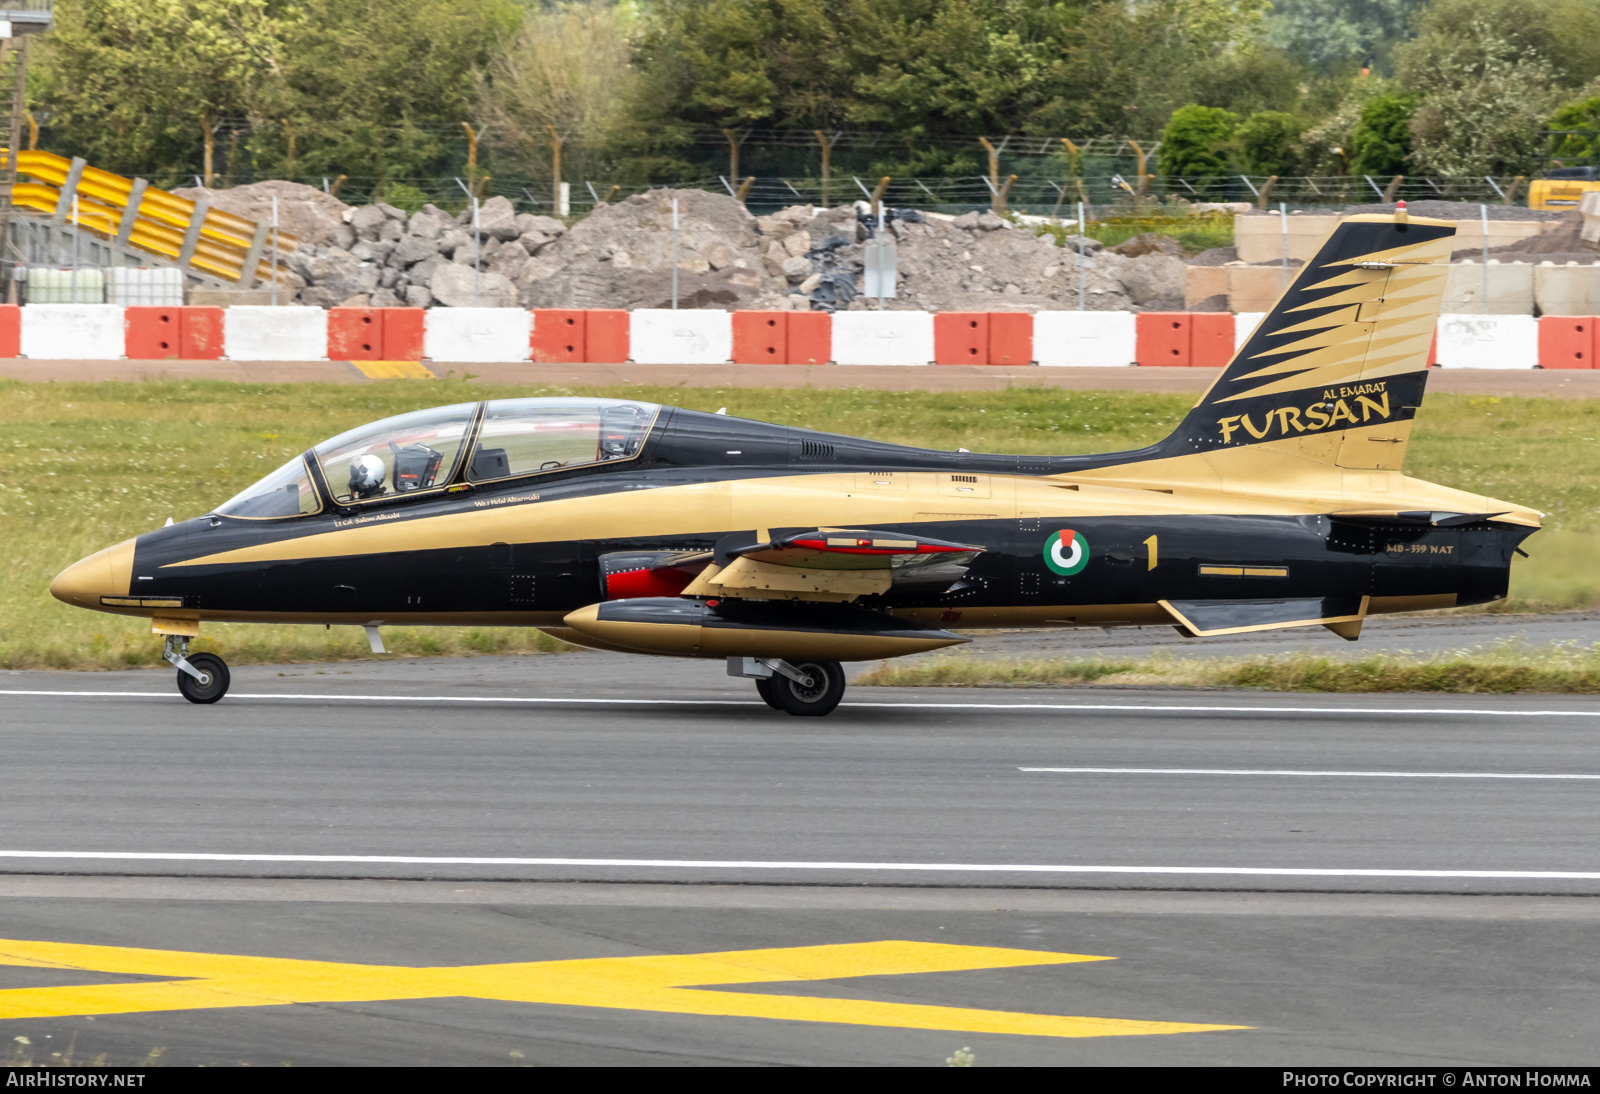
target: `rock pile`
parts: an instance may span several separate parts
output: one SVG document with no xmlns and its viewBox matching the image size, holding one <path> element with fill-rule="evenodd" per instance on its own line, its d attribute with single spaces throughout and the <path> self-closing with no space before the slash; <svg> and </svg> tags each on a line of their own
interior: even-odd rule
<svg viewBox="0 0 1600 1094">
<path fill-rule="evenodd" d="M 282 232 L 293 237 L 302 245 L 320 245 L 327 241 L 334 230 L 353 210 L 338 198 L 308 185 L 286 181 L 271 180 L 222 190 L 193 187 L 173 190 L 173 194 L 192 200 L 205 196 L 213 208 L 263 224 L 271 224 L 274 196 L 278 199 L 279 228 Z"/>
<path fill-rule="evenodd" d="M 528 308 L 668 308 L 672 301 L 672 201 L 678 201 L 677 259 L 679 307 L 728 309 L 873 308 L 877 301 L 851 295 L 861 282 L 862 245 L 876 229 L 854 206 L 823 210 L 797 205 L 757 218 L 731 197 L 700 191 L 654 190 L 596 210 L 570 227 L 551 217 L 516 213 L 509 200 L 495 196 L 482 204 L 476 241 L 469 210 L 454 215 L 430 205 L 413 214 L 383 203 L 351 209 L 308 187 L 296 187 L 306 223 L 290 228 L 305 242 L 285 260 L 290 272 L 283 282 L 301 303 L 325 306 L 518 306 Z M 892 219 L 883 230 L 898 241 L 899 296 L 884 303 L 890 309 L 994 311 L 1077 308 L 1081 279 L 1084 305 L 1092 310 L 1175 309 L 1183 305 L 1183 261 L 1159 243 L 1105 249 L 1096 241 L 1069 237 L 1064 245 L 985 212 L 954 217 L 931 214 Z M 267 194 L 249 192 L 281 183 L 214 192 L 214 205 L 254 217 Z"/>
</svg>

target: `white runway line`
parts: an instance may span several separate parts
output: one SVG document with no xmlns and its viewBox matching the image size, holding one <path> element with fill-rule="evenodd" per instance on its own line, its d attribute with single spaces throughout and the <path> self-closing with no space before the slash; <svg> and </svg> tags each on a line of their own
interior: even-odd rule
<svg viewBox="0 0 1600 1094">
<path fill-rule="evenodd" d="M 1324 770 L 1137 768 L 1072 767 L 1019 767 L 1017 771 L 1033 773 L 1073 773 L 1149 775 L 1265 776 L 1399 778 L 1468 779 L 1596 780 L 1600 780 L 1600 774 L 1451 772 L 1344 771 Z"/>
<path fill-rule="evenodd" d="M 1297 868 L 1002 864 L 728 860 L 700 860 L 601 858 L 442 857 L 399 856 L 302 855 L 0 850 L 0 859 L 260 863 L 510 866 L 606 867 L 656 868 L 674 870 L 763 870 L 1144 875 L 1468 879 L 1600 880 L 1600 871 L 1535 871 Z"/>
<path fill-rule="evenodd" d="M 1344 707 L 1142 704 L 914 702 L 844 702 L 840 709 L 978 710 L 995 711 L 1088 711 L 1150 713 L 1223 713 L 1415 715 L 1506 717 L 1600 717 L 1600 710 L 1533 710 L 1436 707 Z M 686 699 L 642 699 L 569 697 L 331 694 L 305 693 L 230 693 L 228 699 L 279 700 L 338 702 L 502 704 L 562 705 L 703 706 L 708 705 L 762 707 L 760 700 Z M 0 696 L 39 696 L 44 697 L 178 699 L 177 692 L 92 691 L 0 689 Z"/>
</svg>

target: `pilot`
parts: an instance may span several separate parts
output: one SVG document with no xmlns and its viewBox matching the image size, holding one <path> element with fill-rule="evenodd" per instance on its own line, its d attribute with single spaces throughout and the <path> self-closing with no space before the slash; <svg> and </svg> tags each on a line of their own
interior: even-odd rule
<svg viewBox="0 0 1600 1094">
<path fill-rule="evenodd" d="M 387 471 L 385 464 L 378 456 L 369 453 L 352 459 L 350 466 L 349 488 L 352 498 L 363 499 L 378 496 L 384 492 L 384 483 Z"/>
</svg>

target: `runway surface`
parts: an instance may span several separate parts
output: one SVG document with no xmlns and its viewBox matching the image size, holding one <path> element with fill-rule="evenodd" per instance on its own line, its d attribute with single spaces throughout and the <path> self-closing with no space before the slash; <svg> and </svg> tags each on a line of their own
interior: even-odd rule
<svg viewBox="0 0 1600 1094">
<path fill-rule="evenodd" d="M 1600 703 L 1585 697 L 1287 695 L 1220 691 L 853 689 L 834 717 L 796 720 L 770 711 L 718 664 L 573 655 L 236 669 L 231 696 L 212 708 L 181 701 L 167 673 L 0 673 L 0 990 L 0 1016 L 0 1039 L 78 1036 L 125 1062 L 161 1046 L 174 1062 L 934 1064 L 967 1045 L 983 1065 L 1007 1063 L 1600 1063 Z"/>
</svg>

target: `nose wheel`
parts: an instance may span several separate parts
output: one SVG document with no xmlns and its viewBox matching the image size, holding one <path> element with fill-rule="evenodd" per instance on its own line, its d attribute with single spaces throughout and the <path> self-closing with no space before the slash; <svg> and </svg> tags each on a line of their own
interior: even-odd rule
<svg viewBox="0 0 1600 1094">
<path fill-rule="evenodd" d="M 169 635 L 163 656 L 177 668 L 177 686 L 181 695 L 190 702 L 198 704 L 209 704 L 217 702 L 227 693 L 231 680 L 228 668 L 222 658 L 212 654 L 204 653 L 188 656 L 188 639 L 175 639 Z"/>
</svg>

